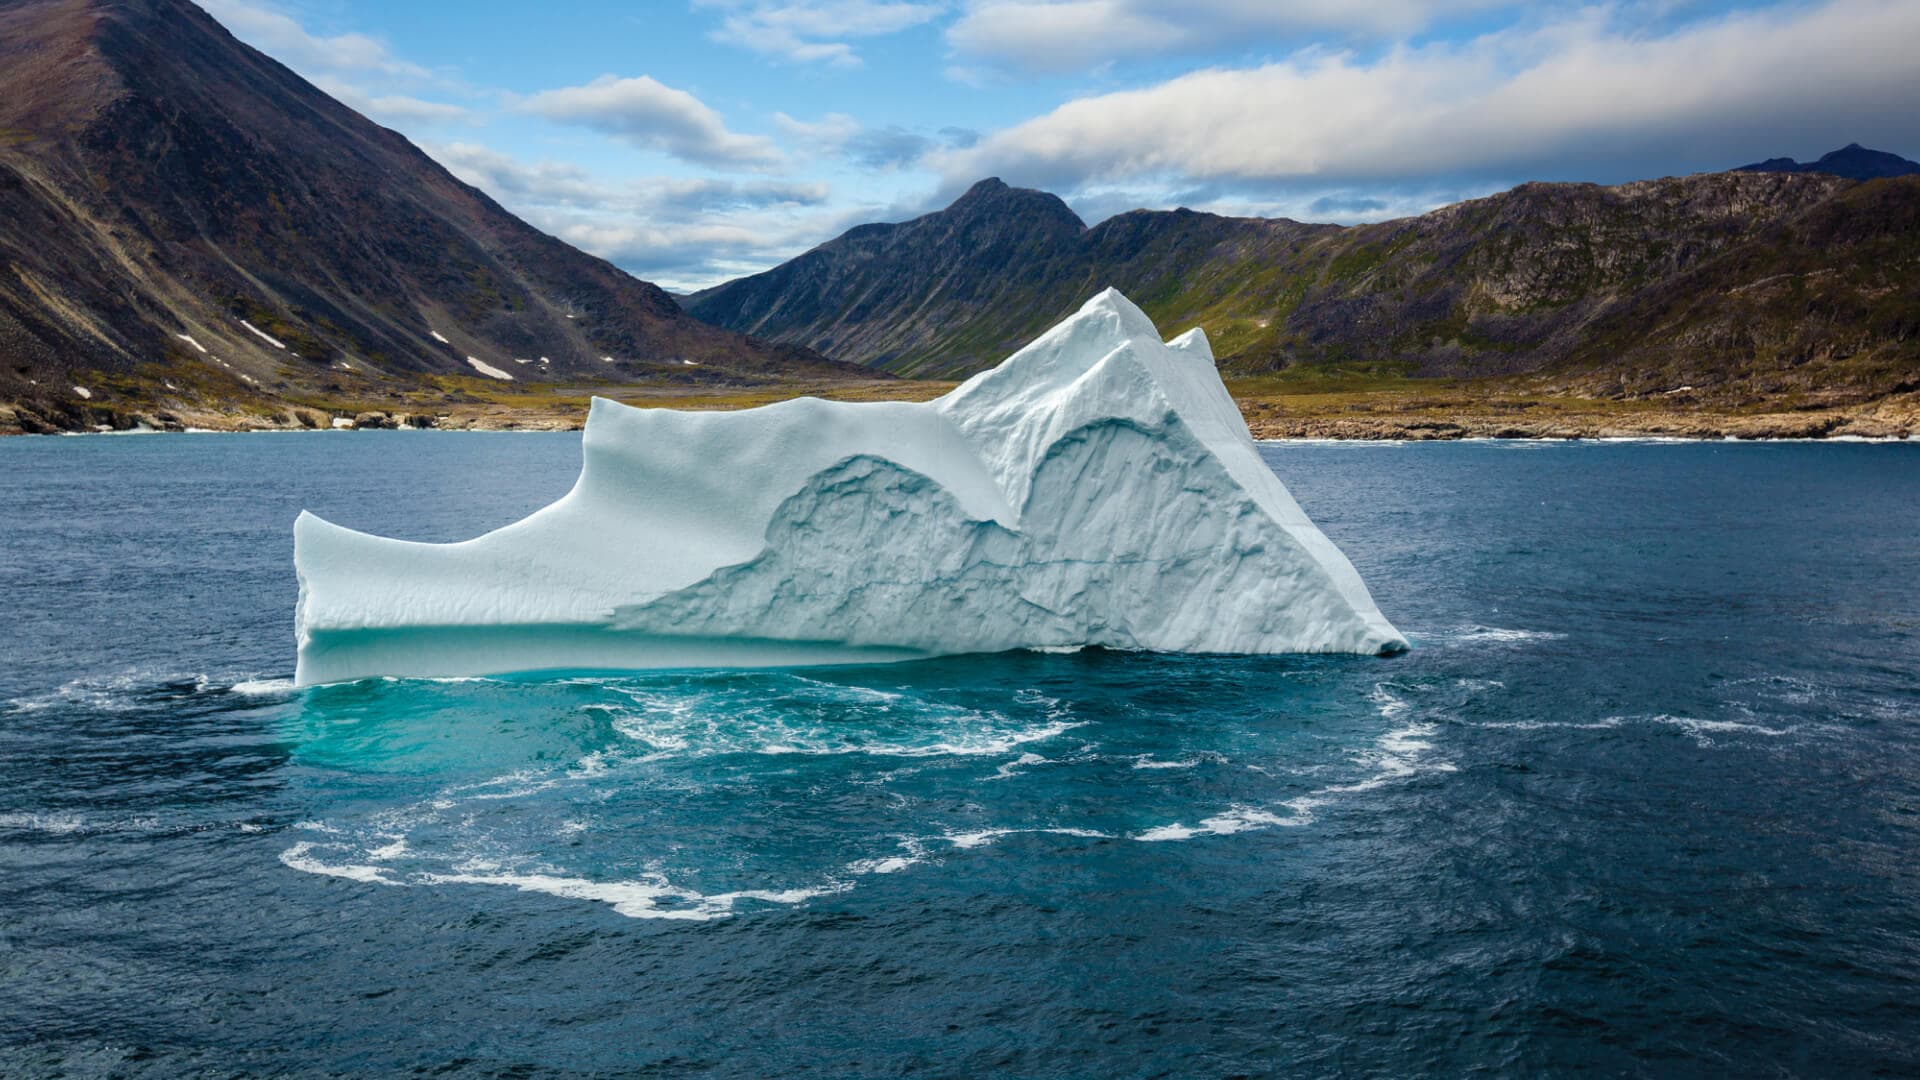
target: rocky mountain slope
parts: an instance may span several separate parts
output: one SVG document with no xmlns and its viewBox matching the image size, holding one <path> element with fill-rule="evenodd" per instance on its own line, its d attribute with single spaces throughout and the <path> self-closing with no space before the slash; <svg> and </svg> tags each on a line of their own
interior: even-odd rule
<svg viewBox="0 0 1920 1080">
<path fill-rule="evenodd" d="M 690 312 L 721 326 L 815 347 L 829 355 L 911 374 L 965 374 L 995 360 L 1100 288 L 1117 285 L 1171 333 L 1203 324 L 1229 374 L 1250 375 L 1318 368 L 1418 377 L 1528 376 L 1556 388 L 1611 397 L 1682 392 L 1734 405 L 1755 395 L 1892 393 L 1920 369 L 1920 176 L 1860 183 L 1821 172 L 1736 171 L 1618 185 L 1533 184 L 1404 220 L 1350 227 L 1137 210 L 1083 230 L 1056 197 L 985 180 L 950 208 L 907 223 L 862 227 L 773 270 L 708 290 L 683 301 Z M 998 230 L 1005 232 L 999 246 L 953 242 Z"/>
<path fill-rule="evenodd" d="M 533 229 L 452 176 L 398 134 L 370 122 L 231 35 L 186 0 L 0 0 L 0 402 L 14 403 L 21 426 L 124 422 L 131 414 L 244 403 L 271 412 L 279 402 L 321 397 L 372 398 L 457 377 L 497 382 L 734 383 L 849 374 L 803 347 L 766 344 L 692 320 L 663 291 Z"/>
</svg>

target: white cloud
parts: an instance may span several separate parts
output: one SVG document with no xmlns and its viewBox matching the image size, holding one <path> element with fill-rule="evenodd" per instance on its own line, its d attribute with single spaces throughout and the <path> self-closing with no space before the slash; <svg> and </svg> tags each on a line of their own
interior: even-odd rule
<svg viewBox="0 0 1920 1080">
<path fill-rule="evenodd" d="M 937 153 L 930 159 L 953 186 L 987 174 L 1058 190 L 1119 180 L 1376 182 L 1452 175 L 1524 177 L 1544 170 L 1660 168 L 1687 161 L 1724 166 L 1787 149 L 1859 141 L 1900 144 L 1920 137 L 1920 66 L 1912 62 L 1910 43 L 1920 39 L 1920 5 L 1908 0 L 1829 0 L 1825 4 L 1726 16 L 1651 35 L 1620 28 L 1617 9 L 1592 8 L 1545 27 L 1491 33 L 1461 44 L 1393 48 L 1374 59 L 1311 50 L 1255 69 L 1205 69 L 1148 88 L 1085 97 L 988 137 L 971 149 Z"/>
<path fill-rule="evenodd" d="M 419 98 L 403 94 L 385 94 L 371 91 L 327 77 L 316 77 L 312 81 L 324 92 L 362 114 L 383 122 L 433 126 L 474 123 L 477 119 L 475 113 L 465 106 Z"/>
<path fill-rule="evenodd" d="M 914 165 L 944 141 L 948 145 L 972 145 L 980 136 L 970 129 L 951 127 L 940 129 L 937 138 L 897 125 L 869 127 L 844 114 L 830 113 L 813 122 L 800 121 L 783 113 L 776 113 L 774 119 L 777 127 L 790 139 L 812 154 L 840 156 L 856 165 L 873 170 L 895 170 Z"/>
<path fill-rule="evenodd" d="M 800 62 L 821 62 L 840 67 L 857 67 L 862 62 L 847 39 L 893 34 L 934 19 L 946 11 L 947 3 L 905 2 L 901 0 L 696 0 L 697 6 L 721 9 L 725 12 L 720 26 L 710 35 L 717 41 Z"/>
<path fill-rule="evenodd" d="M 765 168 L 780 165 L 784 160 L 772 141 L 762 136 L 743 135 L 728 130 L 719 114 L 688 92 L 664 85 L 648 76 L 625 78 L 605 75 L 585 85 L 539 92 L 523 102 L 521 108 L 556 122 L 586 127 L 614 136 L 644 149 L 657 150 L 685 161 L 713 167 Z"/>
<path fill-rule="evenodd" d="M 830 187 L 818 182 L 773 180 L 739 181 L 717 178 L 652 177 L 620 182 L 604 181 L 574 164 L 550 161 L 527 163 L 482 145 L 458 142 L 429 145 L 426 150 L 462 180 L 479 187 L 535 226 L 671 289 L 697 288 L 778 263 L 848 226 L 847 211 L 827 209 Z"/>
<path fill-rule="evenodd" d="M 254 0 L 201 0 L 201 5 L 236 36 L 296 69 L 306 70 L 367 72 L 418 79 L 432 78 L 429 70 L 396 56 L 383 42 L 363 34 L 351 33 L 332 36 L 315 35 L 290 16 Z"/>
<path fill-rule="evenodd" d="M 798 120 L 784 113 L 775 113 L 774 118 L 776 126 L 788 137 L 816 151 L 836 152 L 864 129 L 854 117 L 840 113 L 829 113 L 817 121 L 808 122 Z"/>
<path fill-rule="evenodd" d="M 1069 72 L 1121 57 L 1184 52 L 1235 43 L 1318 32 L 1369 37 L 1409 34 L 1464 10 L 1501 6 L 1502 0 L 1137 0 L 973 0 L 946 33 L 948 43 L 958 52 L 984 57 L 1030 71 Z"/>
<path fill-rule="evenodd" d="M 430 145 L 427 152 L 457 176 L 506 202 L 529 206 L 560 207 L 631 213 L 704 212 L 745 207 L 819 205 L 829 197 L 829 186 L 819 182 L 771 180 L 743 182 L 720 178 L 651 177 L 621 182 L 599 180 L 581 166 L 548 160 L 530 164 L 477 143 L 456 142 Z"/>
</svg>

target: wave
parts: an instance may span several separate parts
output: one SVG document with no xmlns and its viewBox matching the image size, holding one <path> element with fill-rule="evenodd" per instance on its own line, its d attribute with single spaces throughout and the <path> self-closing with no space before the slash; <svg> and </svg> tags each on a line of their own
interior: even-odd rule
<svg viewBox="0 0 1920 1080">
<path fill-rule="evenodd" d="M 78 708 L 100 713 L 124 713 L 171 706 L 185 699 L 205 698 L 228 693 L 249 699 L 290 693 L 294 687 L 290 678 L 263 678 L 254 673 L 222 674 L 135 669 L 119 672 L 78 676 L 52 688 L 18 695 L 1 702 L 9 713 L 22 714 L 58 709 Z"/>
<path fill-rule="evenodd" d="M 1562 632 L 1484 626 L 1477 624 L 1464 624 L 1425 635 L 1417 635 L 1432 644 L 1516 644 L 1563 640 L 1568 636 Z"/>
<path fill-rule="evenodd" d="M 1438 724 L 1416 721 L 1389 730 L 1377 737 L 1372 747 L 1355 755 L 1356 761 L 1372 771 L 1360 780 L 1324 786 L 1308 793 L 1276 804 L 1285 814 L 1267 808 L 1237 804 L 1194 825 L 1175 822 L 1138 831 L 1131 838 L 1147 842 L 1183 841 L 1205 836 L 1221 836 L 1274 827 L 1298 827 L 1313 823 L 1316 809 L 1343 796 L 1372 791 L 1426 772 L 1453 772 L 1458 768 L 1449 761 L 1427 759 Z M 1406 693 L 1406 688 L 1380 682 L 1369 696 L 1382 719 L 1399 722 L 1414 706 L 1394 690 Z"/>
<path fill-rule="evenodd" d="M 1017 717 L 998 710 L 960 706 L 902 692 L 828 683 L 802 676 L 784 676 L 771 684 L 716 678 L 713 687 L 607 685 L 632 707 L 601 704 L 591 706 L 609 716 L 613 730 L 642 749 L 645 761 L 741 754 L 818 756 L 847 755 L 918 758 L 1000 756 L 1055 737 L 1085 725 L 1057 700 L 1028 690 L 1015 694 L 1014 703 L 1041 711 L 1039 717 Z"/>
<path fill-rule="evenodd" d="M 1133 835 L 1133 839 L 1144 842 L 1182 841 L 1201 836 L 1224 836 L 1246 831 L 1277 826 L 1298 826 L 1310 823 L 1313 817 L 1303 810 L 1290 816 L 1282 816 L 1255 807 L 1235 806 L 1221 813 L 1201 820 L 1198 825 L 1190 827 L 1177 822 L 1144 830 Z"/>
</svg>

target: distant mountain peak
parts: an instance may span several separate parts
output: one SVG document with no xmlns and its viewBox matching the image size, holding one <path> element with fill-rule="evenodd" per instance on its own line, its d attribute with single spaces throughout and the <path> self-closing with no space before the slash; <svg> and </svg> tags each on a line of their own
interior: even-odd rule
<svg viewBox="0 0 1920 1080">
<path fill-rule="evenodd" d="M 1740 167 L 1732 171 L 1743 172 L 1796 173 L 1819 173 L 1860 180 L 1920 174 L 1920 163 L 1889 152 L 1869 149 L 1854 141 L 1839 149 L 1828 153 L 1813 162 L 1801 162 L 1789 157 L 1778 157 Z"/>
</svg>

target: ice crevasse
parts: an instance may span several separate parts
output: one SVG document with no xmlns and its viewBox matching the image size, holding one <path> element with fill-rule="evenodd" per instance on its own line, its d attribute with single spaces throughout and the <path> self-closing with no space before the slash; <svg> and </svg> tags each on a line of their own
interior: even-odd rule
<svg viewBox="0 0 1920 1080">
<path fill-rule="evenodd" d="M 582 474 L 568 495 L 522 520 L 464 543 L 432 544 L 373 537 L 303 513 L 296 523 L 298 683 L 308 685 L 381 675 L 454 676 L 542 670 L 784 665 L 892 660 L 1015 649 L 1087 646 L 1204 653 L 1401 652 L 1407 642 L 1381 614 L 1353 566 L 1307 517 L 1259 454 L 1197 328 L 1163 344 L 1149 317 L 1111 289 L 999 365 L 929 403 L 843 403 L 804 398 L 734 413 L 642 410 L 595 398 L 585 429 Z"/>
</svg>

